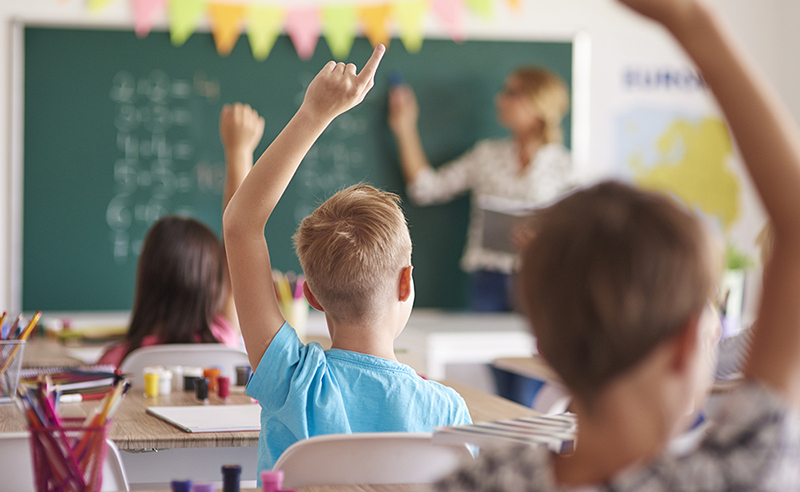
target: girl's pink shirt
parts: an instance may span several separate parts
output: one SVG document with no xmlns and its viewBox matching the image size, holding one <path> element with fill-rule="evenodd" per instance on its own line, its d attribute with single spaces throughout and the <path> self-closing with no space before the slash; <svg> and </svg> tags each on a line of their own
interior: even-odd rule
<svg viewBox="0 0 800 492">
<path fill-rule="evenodd" d="M 218 314 L 214 318 L 210 327 L 212 333 L 219 343 L 235 348 L 240 348 L 240 339 L 238 334 L 224 316 Z M 105 351 L 96 364 L 103 365 L 112 365 L 118 368 L 127 352 L 127 344 L 123 342 L 115 344 Z M 141 347 L 161 344 L 156 335 L 149 335 L 144 338 Z M 199 337 L 196 336 L 196 342 L 200 343 Z"/>
</svg>

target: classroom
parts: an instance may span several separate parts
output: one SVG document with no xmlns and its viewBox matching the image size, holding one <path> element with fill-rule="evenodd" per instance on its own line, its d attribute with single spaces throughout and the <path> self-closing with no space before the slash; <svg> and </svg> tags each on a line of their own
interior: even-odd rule
<svg viewBox="0 0 800 492">
<path fill-rule="evenodd" d="M 633 182 L 682 197 L 683 182 L 709 177 L 677 173 L 657 178 L 650 171 L 671 156 L 658 148 L 665 139 L 676 138 L 672 124 L 679 120 L 699 125 L 722 118 L 701 77 L 680 49 L 659 27 L 631 15 L 609 0 L 493 0 L 488 17 L 464 11 L 463 44 L 453 42 L 453 32 L 430 12 L 424 21 L 424 38 L 420 54 L 408 54 L 401 39 L 393 38 L 387 56 L 402 51 L 398 70 L 411 83 L 428 79 L 442 85 L 451 82 L 426 52 L 446 53 L 466 78 L 494 53 L 509 52 L 509 58 L 493 60 L 504 71 L 524 58 L 524 48 L 534 46 L 545 54 L 535 62 L 561 64 L 559 70 L 568 75 L 571 100 L 565 139 L 582 184 L 610 177 Z M 21 98 L 21 87 L 36 87 L 36 80 L 23 80 L 26 49 L 35 47 L 41 60 L 48 60 L 46 40 L 75 40 L 76 49 L 67 44 L 58 48 L 79 57 L 84 43 L 93 43 L 92 31 L 105 32 L 97 39 L 123 51 L 113 54 L 95 51 L 102 62 L 129 57 L 130 65 L 147 63 L 135 55 L 136 43 L 192 56 L 203 51 L 202 58 L 182 60 L 194 71 L 193 90 L 198 91 L 197 64 L 208 59 L 220 71 L 252 57 L 244 32 L 228 58 L 217 53 L 211 41 L 209 19 L 201 19 L 196 32 L 182 47 L 169 46 L 167 13 L 157 14 L 149 37 L 134 39 L 130 1 L 34 0 L 23 2 L 0 0 L 0 94 L 0 110 L 8 116 L 0 120 L 3 204 L 0 219 L 0 310 L 31 313 L 44 301 L 44 317 L 80 319 L 125 319 L 128 307 L 117 299 L 130 299 L 137 244 L 115 231 L 109 213 L 103 205 L 104 238 L 76 252 L 84 233 L 83 224 L 63 223 L 39 230 L 25 220 L 29 213 L 49 214 L 46 199 L 26 202 L 25 193 L 33 187 L 24 156 L 47 145 L 49 127 L 45 122 L 47 99 L 32 101 Z M 498 339 L 477 341 L 468 332 L 482 322 L 465 311 L 466 278 L 458 266 L 469 211 L 465 200 L 430 212 L 406 204 L 417 261 L 426 268 L 417 291 L 417 330 L 398 339 L 397 348 L 406 352 L 410 366 L 434 379 L 453 381 L 456 386 L 472 379 L 479 391 L 493 392 L 482 365 L 502 357 L 528 357 L 536 348 L 519 317 L 496 318 Z M 800 96 L 792 85 L 800 73 L 800 61 L 787 55 L 800 38 L 790 21 L 800 14 L 800 5 L 791 0 L 715 1 L 796 118 L 800 118 Z M 758 258 L 756 238 L 766 218 L 746 178 L 735 148 L 719 155 L 718 188 L 709 190 L 707 199 L 686 199 L 724 239 L 731 251 L 744 258 Z M 57 247 L 62 233 L 76 242 L 62 244 L 80 260 L 106 250 L 114 252 L 101 275 L 126 262 L 124 283 L 112 277 L 95 292 L 67 288 L 72 277 L 47 278 L 48 262 L 64 262 Z M 732 334 L 753 322 L 758 288 L 756 266 L 741 280 L 732 280 L 738 301 Z M 293 230 L 302 216 L 341 184 L 315 181 L 314 194 L 302 195 L 278 217 L 282 231 Z M 362 180 L 361 154 L 354 157 L 332 141 L 313 158 L 334 162 L 338 180 Z M 259 88 L 234 86 L 233 79 L 216 78 L 202 79 L 209 100 L 222 94 L 209 108 L 246 99 Z M 358 135 L 377 135 L 378 144 L 361 149 L 367 157 L 387 151 L 389 161 L 397 158 L 386 128 L 355 118 L 347 121 Z M 220 181 L 221 148 L 216 140 L 201 150 L 197 173 L 204 173 L 210 190 Z M 282 105 L 297 105 L 297 88 L 309 83 L 309 74 L 286 74 L 287 86 L 278 88 Z M 271 59 L 257 62 L 266 74 L 275 64 L 298 59 L 288 38 L 280 38 Z M 218 221 L 210 226 L 220 235 L 219 192 L 214 192 L 210 203 L 189 202 L 184 208 Z M 399 169 L 382 164 L 373 180 L 405 197 Z M 270 121 L 269 106 L 256 107 L 267 119 L 267 132 L 257 151 L 261 152 L 287 121 Z M 449 158 L 462 152 L 483 135 L 464 134 L 440 154 Z M 494 419 L 527 416 L 519 409 L 481 400 L 481 405 L 500 405 Z M 492 92 L 501 89 L 502 73 L 497 81 L 483 82 L 484 108 L 492 104 Z M 44 43 L 23 47 L 26 28 L 42 30 Z M 363 63 L 370 47 L 366 39 L 357 39 L 351 54 Z M 209 118 L 203 135 L 216 134 L 218 114 L 202 109 Z M 210 449 L 180 459 L 218 462 Z M 326 333 L 320 317 L 312 317 L 308 330 L 313 336 Z M 382 100 L 367 100 L 372 115 L 386 115 Z M 352 136 L 345 124 L 331 138 L 347 142 Z M 288 241 L 276 250 L 282 258 L 294 258 Z M 475 126 L 493 137 L 497 129 L 482 120 Z M 71 135 L 52 135 L 56 146 L 68 146 Z M 93 189 L 93 176 L 78 176 L 86 190 Z M 26 147 L 26 131 L 36 135 L 36 149 Z M 115 181 L 110 177 L 98 177 L 99 187 L 113 187 Z M 385 98 L 389 73 L 375 87 Z M 313 60 L 328 47 L 320 35 Z M 85 205 L 64 205 L 76 218 Z M 159 215 L 157 204 L 152 210 L 142 207 L 139 216 Z M 112 102 L 118 79 L 101 82 L 110 89 Z M 293 259 L 280 265 L 285 270 L 300 269 Z M 331 0 L 309 0 L 303 4 L 324 5 L 336 3 Z M 434 335 L 424 330 L 436 325 L 447 327 Z M 474 114 L 464 110 L 455 116 L 466 121 Z M 269 0 L 270 4 L 292 5 L 294 0 Z M 282 108 L 274 112 L 288 119 L 291 109 Z M 29 120 L 33 106 L 42 124 Z M 47 75 L 47 63 L 31 73 Z M 438 234 L 445 238 L 440 248 L 433 240 Z M 242 78 L 253 82 L 262 71 Z M 89 33 L 88 37 L 72 36 L 72 31 Z M 153 155 L 158 153 L 157 143 L 151 141 Z M 234 446 L 253 446 L 253 435 L 248 442 Z M 140 470 L 153 463 L 141 461 Z M 64 165 L 80 169 L 78 162 Z M 76 124 L 75 135 L 84 136 Z"/>
</svg>

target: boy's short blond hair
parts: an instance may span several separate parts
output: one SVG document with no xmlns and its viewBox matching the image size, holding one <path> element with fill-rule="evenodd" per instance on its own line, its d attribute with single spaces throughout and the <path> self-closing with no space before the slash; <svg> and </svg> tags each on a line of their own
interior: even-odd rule
<svg viewBox="0 0 800 492">
<path fill-rule="evenodd" d="M 365 185 L 354 185 L 333 195 L 302 221 L 294 237 L 295 248 L 309 287 L 326 312 L 336 319 L 365 320 L 377 315 L 387 299 L 397 298 L 400 276 L 403 268 L 410 266 L 411 240 L 405 217 L 399 206 L 400 200 L 397 195 Z"/>
<path fill-rule="evenodd" d="M 699 313 L 714 293 L 721 268 L 721 257 L 710 236 L 697 218 L 666 196 L 641 190 L 616 182 L 605 182 L 577 192 L 535 215 L 532 219 L 536 235 L 524 252 L 519 279 L 520 299 L 536 337 L 539 350 L 573 393 L 590 410 L 597 394 L 609 382 L 637 365 L 659 344 L 679 332 L 693 316 Z"/>
</svg>

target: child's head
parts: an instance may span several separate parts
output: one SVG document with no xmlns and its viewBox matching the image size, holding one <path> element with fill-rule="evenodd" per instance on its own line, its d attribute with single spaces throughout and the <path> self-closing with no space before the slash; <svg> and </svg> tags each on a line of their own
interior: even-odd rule
<svg viewBox="0 0 800 492">
<path fill-rule="evenodd" d="M 379 316 L 389 301 L 396 300 L 401 271 L 410 265 L 412 247 L 409 231 L 396 194 L 380 191 L 367 185 L 355 185 L 336 193 L 302 221 L 294 237 L 295 247 L 309 288 L 327 313 L 337 320 L 366 321 Z"/>
<path fill-rule="evenodd" d="M 665 196 L 639 190 L 617 182 L 605 182 L 573 194 L 532 217 L 535 236 L 523 254 L 520 276 L 520 298 L 536 336 L 539 350 L 586 408 L 591 408 L 596 396 L 610 381 L 632 369 L 664 341 L 679 333 L 693 316 L 699 316 L 714 293 L 721 264 L 718 250 L 708 233 L 695 217 Z"/>
<path fill-rule="evenodd" d="M 569 108 L 569 96 L 566 86 L 560 77 L 545 69 L 531 66 L 518 68 L 511 73 L 506 80 L 505 87 L 498 96 L 497 102 L 498 110 L 498 116 L 502 124 L 513 131 L 519 131 L 534 122 L 540 130 L 543 143 L 561 143 L 563 139 L 561 123 Z"/>
<path fill-rule="evenodd" d="M 128 335 L 130 350 L 137 348 L 146 335 L 157 335 L 165 343 L 191 343 L 199 340 L 211 342 L 216 341 L 208 328 L 214 314 L 218 309 L 221 297 L 223 264 L 221 246 L 214 232 L 200 222 L 192 218 L 169 215 L 157 220 L 148 232 L 139 255 L 132 320 Z"/>
</svg>

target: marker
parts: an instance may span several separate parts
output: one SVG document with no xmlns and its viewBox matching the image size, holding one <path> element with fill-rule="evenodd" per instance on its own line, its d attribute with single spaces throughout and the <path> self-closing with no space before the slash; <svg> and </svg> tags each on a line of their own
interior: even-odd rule
<svg viewBox="0 0 800 492">
<path fill-rule="evenodd" d="M 394 70 L 389 73 L 388 77 L 388 81 L 390 86 L 394 87 L 402 85 L 405 83 L 404 78 L 402 74 L 399 70 Z"/>
</svg>

